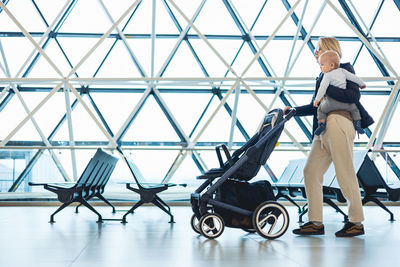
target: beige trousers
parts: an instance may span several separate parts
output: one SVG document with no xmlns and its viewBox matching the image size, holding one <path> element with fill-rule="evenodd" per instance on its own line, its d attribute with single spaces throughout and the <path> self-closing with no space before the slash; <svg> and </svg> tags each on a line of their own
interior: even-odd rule
<svg viewBox="0 0 400 267">
<path fill-rule="evenodd" d="M 336 177 L 341 190 L 347 201 L 349 221 L 355 223 L 363 222 L 364 218 L 359 187 L 353 163 L 353 148 L 355 133 L 354 127 L 352 121 L 338 114 L 330 114 L 327 119 L 326 130 L 320 137 L 315 137 L 313 141 L 311 150 L 306 163 L 304 171 L 304 180 L 309 208 L 309 221 L 323 222 L 323 195 L 322 190 L 323 176 L 329 167 L 332 161 L 335 167 Z"/>
</svg>

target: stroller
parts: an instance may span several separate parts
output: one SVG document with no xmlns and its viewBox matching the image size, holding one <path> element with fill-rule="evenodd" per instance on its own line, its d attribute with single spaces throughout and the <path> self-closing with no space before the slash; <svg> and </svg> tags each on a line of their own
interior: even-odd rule
<svg viewBox="0 0 400 267">
<path fill-rule="evenodd" d="M 194 231 L 210 239 L 219 237 L 223 232 L 225 226 L 242 229 L 247 232 L 252 233 L 256 232 L 264 238 L 273 239 L 280 237 L 285 233 L 289 225 L 289 214 L 282 204 L 277 203 L 271 186 L 268 181 L 259 181 L 252 183 L 247 182 L 255 177 L 275 147 L 287 121 L 295 114 L 295 109 L 291 109 L 285 117 L 281 109 L 274 109 L 269 112 L 264 119 L 259 131 L 240 148 L 231 155 L 225 145 L 216 146 L 216 153 L 221 167 L 212 169 L 197 178 L 206 180 L 191 196 L 191 205 L 194 213 L 191 219 L 191 226 Z M 221 147 L 227 159 L 225 163 L 222 159 Z"/>
</svg>

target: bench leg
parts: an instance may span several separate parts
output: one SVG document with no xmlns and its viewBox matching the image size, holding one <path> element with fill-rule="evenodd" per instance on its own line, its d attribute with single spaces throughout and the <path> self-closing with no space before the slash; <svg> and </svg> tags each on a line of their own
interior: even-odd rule
<svg viewBox="0 0 400 267">
<path fill-rule="evenodd" d="M 133 213 L 135 209 L 144 204 L 144 203 L 146 203 L 141 200 L 139 200 L 133 207 L 124 214 L 122 218 L 122 222 L 120 223 L 127 223 L 126 218 L 126 217 L 129 213 Z"/>
<path fill-rule="evenodd" d="M 290 197 L 286 195 L 282 194 L 279 192 L 276 197 L 277 200 L 282 197 L 283 198 L 284 198 L 290 202 L 298 208 L 298 212 L 300 215 L 301 211 L 302 211 L 300 206 Z"/>
<path fill-rule="evenodd" d="M 78 213 L 79 213 L 78 208 L 79 210 L 80 205 L 81 207 L 82 205 L 80 202 L 76 207 L 75 212 Z M 88 198 L 86 198 L 86 201 L 89 201 L 92 197 Z"/>
<path fill-rule="evenodd" d="M 78 200 L 76 201 L 78 201 L 83 205 L 93 212 L 97 215 L 98 215 L 98 221 L 96 222 L 101 223 L 103 223 L 101 214 L 97 212 L 98 211 L 94 209 L 94 207 L 89 204 L 85 199 L 81 198 Z"/>
<path fill-rule="evenodd" d="M 67 202 L 63 203 L 52 215 L 51 213 L 50 219 L 50 223 L 54 223 L 55 222 L 54 219 L 55 214 L 56 214 L 62 210 L 66 207 L 70 205 L 73 202 Z"/>
<path fill-rule="evenodd" d="M 302 217 L 308 212 L 308 208 L 304 208 L 299 215 L 299 219 L 298 223 L 303 223 Z"/>
<path fill-rule="evenodd" d="M 171 212 L 171 210 L 168 204 L 165 203 L 159 196 L 155 195 L 155 198 L 168 209 L 169 212 Z"/>
<path fill-rule="evenodd" d="M 107 204 L 112 208 L 112 213 L 115 213 L 116 211 L 114 206 L 105 198 L 100 194 L 96 194 L 96 198 L 97 197 L 103 201 Z"/>
<path fill-rule="evenodd" d="M 79 213 L 78 208 L 83 204 L 79 204 L 76 206 L 75 213 Z"/>
<path fill-rule="evenodd" d="M 395 221 L 394 219 L 394 215 L 382 202 L 377 199 L 373 197 L 367 196 L 365 196 L 362 201 L 363 206 L 364 205 L 368 202 L 373 202 L 380 207 L 390 214 L 390 221 Z"/>
<path fill-rule="evenodd" d="M 348 218 L 347 214 L 346 214 L 331 200 L 332 199 L 324 198 L 324 202 L 331 206 L 333 208 L 338 212 L 342 214 L 344 217 L 344 221 L 342 222 L 348 222 Z"/>
<path fill-rule="evenodd" d="M 167 210 L 162 204 L 162 203 L 166 203 L 161 200 L 161 202 L 156 198 L 154 199 L 153 199 L 152 203 L 158 207 L 170 216 L 170 220 L 169 223 L 174 223 L 174 218 L 170 211 L 171 210 Z M 168 209 L 171 209 L 169 207 L 168 205 Z"/>
</svg>

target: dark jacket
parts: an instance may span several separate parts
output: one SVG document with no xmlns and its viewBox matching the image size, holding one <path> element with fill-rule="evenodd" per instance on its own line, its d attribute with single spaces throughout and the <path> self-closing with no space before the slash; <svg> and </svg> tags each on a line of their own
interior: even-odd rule
<svg viewBox="0 0 400 267">
<path fill-rule="evenodd" d="M 360 100 L 360 93 L 359 86 L 351 81 L 347 81 L 346 89 L 342 89 L 331 85 L 327 88 L 326 94 L 330 97 L 338 101 L 346 103 L 355 103 L 360 112 L 361 120 L 361 127 L 366 128 L 375 122 L 373 119 L 361 104 L 359 100 Z M 317 114 L 317 108 L 313 104 L 316 95 L 323 77 L 322 71 L 316 79 L 316 88 L 310 104 L 305 105 L 296 107 L 296 112 L 295 116 L 313 116 L 313 134 L 316 129 L 318 125 Z M 345 69 L 350 72 L 355 73 L 353 66 L 349 63 L 340 64 L 340 67 Z"/>
</svg>

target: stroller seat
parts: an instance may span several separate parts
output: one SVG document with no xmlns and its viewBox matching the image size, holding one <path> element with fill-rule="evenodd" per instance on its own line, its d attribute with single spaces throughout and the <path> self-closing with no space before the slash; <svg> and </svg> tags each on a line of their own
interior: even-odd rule
<svg viewBox="0 0 400 267">
<path fill-rule="evenodd" d="M 240 148 L 231 155 L 225 145 L 219 145 L 215 148 L 220 166 L 212 169 L 197 177 L 197 179 L 207 179 L 195 192 L 191 194 L 191 202 L 193 213 L 191 224 L 194 231 L 203 235 L 208 238 L 215 238 L 221 235 L 225 226 L 241 228 L 248 232 L 256 232 L 266 238 L 277 238 L 285 233 L 289 224 L 289 217 L 285 208 L 275 201 L 275 197 L 268 181 L 262 181 L 262 183 L 249 183 L 248 181 L 255 177 L 270 155 L 275 147 L 287 121 L 296 113 L 293 108 L 285 117 L 281 109 L 273 109 L 265 117 L 259 131 Z M 245 218 L 252 223 L 236 224 L 231 222 L 237 221 L 241 222 Z M 222 159 L 221 148 L 226 158 L 225 163 Z M 250 204 L 246 205 L 244 199 L 249 199 Z M 223 192 L 228 188 L 229 192 Z"/>
<path fill-rule="evenodd" d="M 219 177 L 224 173 L 224 169 L 222 168 L 212 168 L 204 174 L 196 177 L 196 179 L 210 179 Z"/>
</svg>

